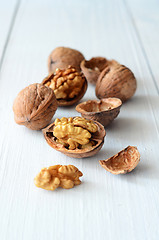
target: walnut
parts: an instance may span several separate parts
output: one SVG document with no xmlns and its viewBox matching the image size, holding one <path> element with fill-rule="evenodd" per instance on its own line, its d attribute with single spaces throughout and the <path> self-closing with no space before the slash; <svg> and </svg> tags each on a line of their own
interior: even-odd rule
<svg viewBox="0 0 159 240">
<path fill-rule="evenodd" d="M 84 56 L 78 51 L 77 50 L 65 47 L 58 47 L 54 49 L 49 56 L 48 61 L 48 67 L 49 73 L 54 73 L 57 68 L 64 69 L 71 65 L 78 71 L 80 71 L 80 64 L 81 62 L 84 58 Z"/>
<path fill-rule="evenodd" d="M 68 118 L 56 119 L 54 123 L 51 124 L 43 130 L 43 133 L 46 140 L 49 145 L 53 148 L 71 157 L 81 158 L 82 157 L 88 157 L 93 155 L 97 153 L 101 148 L 103 146 L 105 134 L 106 134 L 104 128 L 100 123 L 87 120 L 83 118 L 79 117 L 75 117 L 73 118 Z"/>
<path fill-rule="evenodd" d="M 117 117 L 120 111 L 120 107 L 122 106 L 122 102 L 120 99 L 116 98 L 104 98 L 99 101 L 95 100 L 90 100 L 81 103 L 76 106 L 76 110 L 81 113 L 82 117 L 83 117 L 89 120 L 94 120 L 100 122 L 102 125 L 106 127 L 109 124 Z"/>
<path fill-rule="evenodd" d="M 47 86 L 48 86 L 54 90 L 55 95 L 58 102 L 59 106 L 65 106 L 72 105 L 81 99 L 85 93 L 87 89 L 87 82 L 84 76 L 80 73 L 76 71 L 76 69 L 70 66 L 66 69 L 62 69 L 64 70 L 58 69 L 56 69 L 55 73 L 50 74 L 49 76 L 44 79 L 42 83 Z"/>
<path fill-rule="evenodd" d="M 120 98 L 123 102 L 127 100 L 133 96 L 136 90 L 137 85 L 135 77 L 131 70 L 124 66 L 112 60 L 109 64 L 101 73 L 98 78 L 96 85 L 96 95 L 99 99 L 103 98 L 112 97 Z"/>
<path fill-rule="evenodd" d="M 68 146 L 68 149 L 72 149 L 72 150 L 77 148 L 80 146 L 88 144 L 90 142 L 91 134 L 92 133 L 97 131 L 97 127 L 93 122 L 86 120 L 83 118 L 78 117 L 76 118 L 69 118 L 68 121 L 65 121 L 66 118 L 58 119 L 56 119 L 55 124 L 54 131 L 53 129 L 53 134 L 57 139 L 59 144 L 60 143 L 64 145 L 62 146 Z"/>
<path fill-rule="evenodd" d="M 59 187 L 61 187 L 67 189 L 73 188 L 76 184 L 77 185 L 81 184 L 79 177 L 83 176 L 82 172 L 79 171 L 75 166 L 71 165 L 54 165 L 56 166 L 51 166 L 47 168 L 43 168 L 39 174 L 35 177 L 34 181 L 36 186 L 40 188 L 42 188 L 46 190 L 52 190 L 52 191 Z"/>
<path fill-rule="evenodd" d="M 88 60 L 88 61 L 84 59 L 81 63 L 80 65 L 81 69 L 87 80 L 89 82 L 93 84 L 96 84 L 98 78 L 100 74 L 103 70 L 104 68 L 108 66 L 108 60 L 102 57 L 95 57 Z"/>
<path fill-rule="evenodd" d="M 130 146 L 128 146 L 128 147 L 118 153 L 112 157 L 108 159 L 104 160 L 100 160 L 99 162 L 103 168 L 104 168 L 108 171 L 112 173 L 117 175 L 118 174 L 124 174 L 132 171 L 138 164 L 140 160 L 140 154 L 136 147 Z"/>
<path fill-rule="evenodd" d="M 52 89 L 41 84 L 32 84 L 25 88 L 19 93 L 14 101 L 13 108 L 15 121 L 17 124 L 24 125 L 29 128 L 35 130 L 39 130 L 47 126 L 50 122 L 57 108 L 57 102 L 56 98 Z"/>
</svg>

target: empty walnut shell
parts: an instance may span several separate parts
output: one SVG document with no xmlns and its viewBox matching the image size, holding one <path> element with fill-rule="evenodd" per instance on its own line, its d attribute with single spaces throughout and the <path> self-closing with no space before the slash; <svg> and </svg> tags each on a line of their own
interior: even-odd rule
<svg viewBox="0 0 159 240">
<path fill-rule="evenodd" d="M 48 58 L 48 69 L 49 73 L 54 73 L 57 68 L 64 69 L 68 67 L 70 65 L 76 68 L 77 71 L 81 71 L 80 66 L 81 61 L 85 58 L 84 57 L 83 54 L 78 51 L 77 50 L 65 47 L 56 47 L 51 53 Z"/>
<path fill-rule="evenodd" d="M 68 156 L 75 158 L 83 158 L 92 156 L 99 152 L 99 151 L 102 147 L 104 143 L 104 138 L 106 134 L 104 127 L 99 123 L 95 121 L 94 123 L 98 128 L 97 133 L 96 131 L 93 135 L 92 133 L 92 140 L 97 143 L 96 144 L 90 148 L 78 149 L 70 150 L 66 148 L 61 144 L 60 144 L 55 141 L 56 139 L 54 135 L 53 136 L 54 123 L 51 124 L 44 129 L 43 128 L 43 133 L 46 140 L 49 145 L 56 150 L 61 152 Z"/>
<path fill-rule="evenodd" d="M 128 147 L 118 153 L 112 157 L 106 160 L 100 160 L 99 162 L 103 168 L 112 173 L 117 175 L 118 174 L 124 174 L 132 171 L 138 164 L 140 160 L 140 154 L 137 148 L 138 147 L 129 146 Z"/>
<path fill-rule="evenodd" d="M 122 102 L 120 99 L 116 98 L 104 98 L 106 99 L 96 100 L 89 100 L 85 102 L 81 103 L 76 106 L 76 110 L 81 113 L 82 117 L 83 117 L 89 120 L 92 120 L 100 122 L 102 125 L 106 127 L 108 125 L 117 117 L 120 111 L 120 108 L 122 104 Z"/>
<path fill-rule="evenodd" d="M 123 102 L 127 100 L 133 96 L 136 90 L 137 85 L 135 77 L 131 70 L 129 69 L 123 65 L 121 65 L 115 61 L 113 62 L 112 60 L 112 64 L 111 64 L 103 70 L 99 76 L 99 77 L 96 84 L 96 95 L 99 99 L 104 98 L 111 97 L 115 97 L 120 98 Z"/>
<path fill-rule="evenodd" d="M 80 65 L 81 69 L 85 76 L 88 81 L 89 82 L 93 84 L 96 84 L 98 78 L 100 74 L 107 65 L 108 67 L 108 63 L 107 59 L 106 59 L 102 57 L 94 57 L 96 58 L 91 58 L 91 59 L 87 61 L 88 60 L 83 60 Z"/>
<path fill-rule="evenodd" d="M 14 101 L 13 108 L 15 121 L 17 124 L 24 125 L 29 128 L 33 130 L 39 130 L 47 126 L 50 122 L 57 108 L 57 102 L 56 98 L 52 89 L 41 84 L 35 84 L 29 85 L 29 86 L 25 88 L 20 92 L 19 93 Z"/>
<path fill-rule="evenodd" d="M 84 95 L 87 89 L 87 81 L 83 74 L 83 73 L 76 71 L 75 67 L 69 66 L 65 69 L 56 69 L 55 73 L 52 73 L 43 80 L 42 83 L 43 84 L 50 87 L 54 91 L 58 104 L 58 106 L 70 106 L 78 102 Z"/>
</svg>

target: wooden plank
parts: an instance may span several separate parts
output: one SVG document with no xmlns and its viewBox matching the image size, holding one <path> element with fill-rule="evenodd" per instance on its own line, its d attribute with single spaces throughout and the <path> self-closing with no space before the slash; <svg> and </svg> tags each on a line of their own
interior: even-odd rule
<svg viewBox="0 0 159 240">
<path fill-rule="evenodd" d="M 148 0 L 144 1 L 145 0 L 138 1 L 136 0 L 132 2 L 133 1 L 128 0 L 126 6 L 131 16 L 132 21 L 137 33 L 139 41 L 142 47 L 142 49 L 145 59 L 147 62 L 147 67 L 148 67 L 152 77 L 157 89 L 159 95 L 159 67 L 158 69 L 159 61 L 158 51 L 159 47 L 159 30 L 158 32 L 159 26 L 159 2 L 155 0 L 149 1 Z"/>
<path fill-rule="evenodd" d="M 77 2 L 72 0 L 64 1 L 54 1 L 30 0 L 22 2 L 9 43 L 2 68 L 0 83 L 0 94 L 1 98 L 0 105 L 0 131 L 1 135 L 0 142 L 1 163 L 0 170 L 0 217 L 0 223 L 1 229 L 0 238 L 5 240 L 24 239 L 22 240 L 35 239 L 41 240 L 50 239 L 86 239 L 90 240 L 101 239 L 120 240 L 134 240 L 149 239 L 156 240 L 159 233 L 158 225 L 159 215 L 159 207 L 158 203 L 159 191 L 158 173 L 159 169 L 158 160 L 158 142 L 159 138 L 157 117 L 159 117 L 157 103 L 159 99 L 156 87 L 144 56 L 126 7 L 121 1 L 81 1 Z M 46 144 L 41 132 L 29 130 L 14 123 L 12 108 L 13 101 L 17 93 L 23 88 L 33 82 L 41 82 L 47 73 L 47 57 L 52 49 L 60 45 L 69 46 L 83 52 L 88 60 L 91 56 L 102 55 L 108 58 L 114 58 L 132 69 L 138 79 L 138 88 L 135 96 L 122 107 L 119 117 L 106 129 L 107 133 L 103 149 L 96 156 L 86 159 L 73 159 L 53 150 Z M 59 189 L 54 192 L 48 192 L 35 187 L 33 181 L 35 176 L 42 167 L 49 166 L 56 164 L 74 164 L 84 173 L 82 185 L 70 190 Z M 100 167 L 98 160 L 108 158 L 128 145 L 137 145 L 141 155 L 141 161 L 136 170 L 129 174 L 122 176 L 113 176 Z M 54 117 L 71 116 L 78 115 L 72 106 L 68 108 L 59 108 Z M 88 99 L 95 98 L 94 87 L 90 85 L 83 101 Z"/>
<path fill-rule="evenodd" d="M 14 23 L 18 8 L 19 8 L 19 1 L 15 0 L 2 1 L 2 0 L 0 2 L 0 27 L 1 25 L 0 32 L 0 69 L 3 62 L 5 53 L 8 43 L 10 36 Z"/>
</svg>

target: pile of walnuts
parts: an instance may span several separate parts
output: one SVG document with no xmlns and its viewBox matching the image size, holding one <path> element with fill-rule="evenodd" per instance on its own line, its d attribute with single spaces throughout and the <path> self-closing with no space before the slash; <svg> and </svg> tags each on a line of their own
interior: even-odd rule
<svg viewBox="0 0 159 240">
<path fill-rule="evenodd" d="M 85 60 L 83 54 L 76 50 L 64 47 L 58 47 L 50 53 L 48 60 L 48 67 L 49 75 L 39 83 L 32 84 L 20 91 L 15 100 L 13 105 L 14 117 L 16 123 L 27 127 L 33 130 L 39 130 L 43 129 L 44 136 L 48 144 L 55 149 L 69 156 L 79 158 L 88 157 L 97 153 L 102 147 L 104 142 L 105 132 L 104 126 L 110 123 L 119 114 L 120 108 L 123 102 L 131 98 L 135 93 L 137 85 L 135 77 L 131 70 L 123 65 L 114 60 L 109 60 L 103 57 L 95 57 L 89 60 Z M 35 179 L 36 186 L 49 190 L 53 190 L 60 186 L 64 188 L 71 188 L 75 185 L 81 184 L 79 178 L 82 174 L 77 168 L 71 165 L 65 166 L 58 165 L 42 169 Z M 140 158 L 137 148 L 129 147 L 123 150 L 124 154 L 120 153 L 107 160 L 100 161 L 100 164 L 107 170 L 115 174 L 128 172 L 135 168 Z M 75 117 L 56 119 L 54 123 L 49 124 L 56 111 L 58 106 L 62 106 L 66 107 L 77 103 L 84 95 L 87 89 L 88 82 L 96 85 L 95 92 L 100 101 L 95 100 L 86 102 L 76 108 L 84 117 Z M 122 168 L 127 169 L 122 172 Z"/>
</svg>

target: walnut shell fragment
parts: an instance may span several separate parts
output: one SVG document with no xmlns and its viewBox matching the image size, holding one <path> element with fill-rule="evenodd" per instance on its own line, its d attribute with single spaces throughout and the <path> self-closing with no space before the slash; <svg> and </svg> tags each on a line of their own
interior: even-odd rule
<svg viewBox="0 0 159 240">
<path fill-rule="evenodd" d="M 80 66 L 80 64 L 81 62 L 84 58 L 83 54 L 78 51 L 77 50 L 66 47 L 56 47 L 51 53 L 48 58 L 48 69 L 49 73 L 54 73 L 57 68 L 64 69 L 68 67 L 69 65 L 73 66 L 76 70 L 80 72 L 81 71 Z"/>
<path fill-rule="evenodd" d="M 111 64 L 103 70 L 99 76 L 99 77 L 96 84 L 96 96 L 100 99 L 109 97 L 113 97 L 120 98 L 123 102 L 127 100 L 133 96 L 135 92 L 137 87 L 137 83 L 134 75 L 131 70 L 123 65 L 120 64 L 115 61 L 113 62 L 112 60 L 112 64 Z"/>
<path fill-rule="evenodd" d="M 50 190 L 52 191 L 59 187 L 61 187 L 65 189 L 69 189 L 74 187 L 76 185 L 80 185 L 81 183 L 79 177 L 83 176 L 82 172 L 79 171 L 75 166 L 71 165 L 55 165 L 47 168 L 43 168 L 39 174 L 35 177 L 34 182 L 37 187 L 42 188 L 46 190 Z"/>
<path fill-rule="evenodd" d="M 86 118 L 86 119 L 100 122 L 102 125 L 106 127 L 108 125 L 117 117 L 120 111 L 121 105 L 122 107 L 122 102 L 120 99 L 116 98 L 105 98 L 100 100 L 90 100 L 81 103 L 76 106 L 76 112 L 77 110 L 80 114 L 81 112 L 82 117 Z"/>
<path fill-rule="evenodd" d="M 79 72 L 77 72 L 75 68 L 71 66 L 70 66 L 65 69 L 56 69 L 55 73 L 52 73 L 47 77 L 43 80 L 42 84 L 51 88 L 54 92 L 59 106 L 69 106 L 74 104 L 80 100 L 84 95 L 87 89 L 87 81 L 83 74 Z"/>
<path fill-rule="evenodd" d="M 100 74 L 107 65 L 108 67 L 108 63 L 107 59 L 106 59 L 102 57 L 95 57 L 88 60 L 88 61 L 84 59 L 81 63 L 80 65 L 81 69 L 87 80 L 89 82 L 93 84 L 96 84 L 98 78 Z"/>
<path fill-rule="evenodd" d="M 100 160 L 99 162 L 102 167 L 113 174 L 124 174 L 132 171 L 138 164 L 140 160 L 140 154 L 137 148 L 138 147 L 129 146 L 128 147 L 118 153 L 112 157 L 108 159 L 104 160 Z"/>
<path fill-rule="evenodd" d="M 75 117 L 73 118 L 66 118 L 56 119 L 54 123 L 51 124 L 43 130 L 43 133 L 46 140 L 49 145 L 56 150 L 61 152 L 68 156 L 76 158 L 80 158 L 89 157 L 94 155 L 99 152 L 99 151 L 102 147 L 104 142 L 104 138 L 106 134 L 104 127 L 100 123 L 86 120 L 86 119 L 79 117 Z"/>
<path fill-rule="evenodd" d="M 31 85 L 30 85 L 19 92 L 19 93 L 14 101 L 13 107 L 14 115 L 15 122 L 18 124 L 23 125 L 33 130 L 39 130 L 47 126 L 50 122 L 57 108 L 57 101 L 54 93 L 52 89 L 48 87 L 41 84 L 36 83 Z"/>
</svg>

